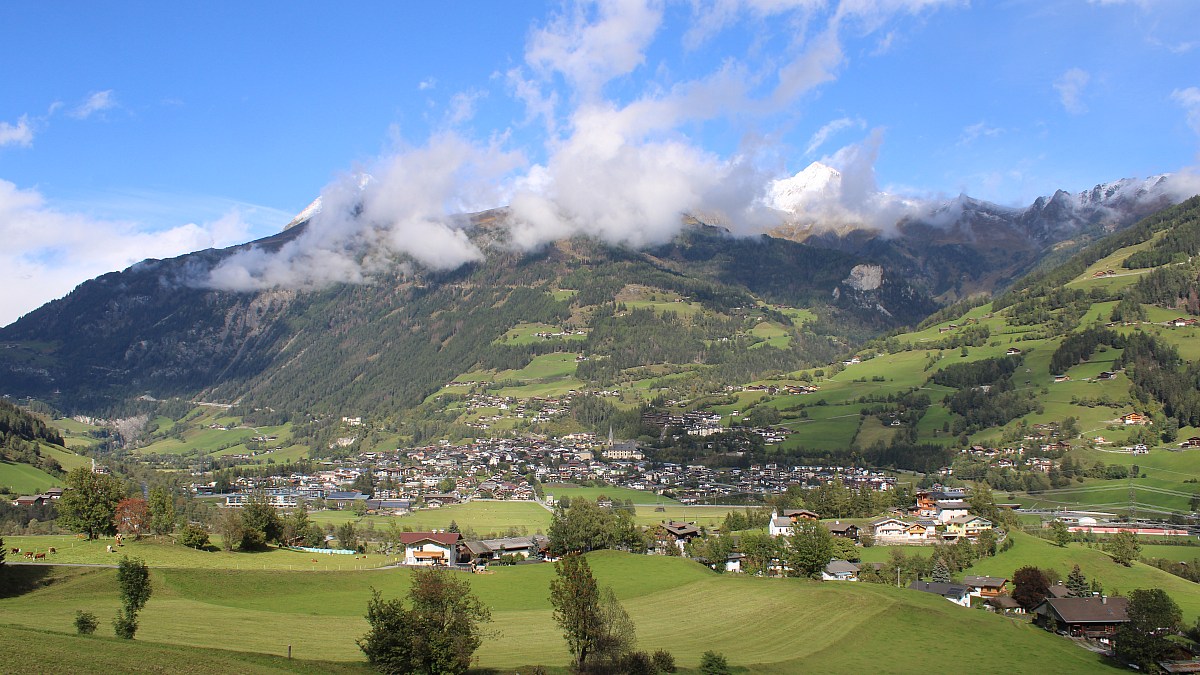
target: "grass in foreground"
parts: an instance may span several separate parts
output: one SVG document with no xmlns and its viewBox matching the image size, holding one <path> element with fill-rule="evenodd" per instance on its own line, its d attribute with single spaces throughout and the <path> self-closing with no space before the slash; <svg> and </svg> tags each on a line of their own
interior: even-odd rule
<svg viewBox="0 0 1200 675">
<path fill-rule="evenodd" d="M 255 674 L 264 673 L 368 673 L 375 672 L 365 663 L 302 660 L 270 655 L 133 640 L 125 640 L 98 635 L 107 625 L 103 624 L 96 636 L 81 636 L 11 625 L 0 626 L 0 654 L 4 654 L 4 667 L 7 672 L 118 673 L 190 673 L 205 674 L 219 672 Z"/>
<path fill-rule="evenodd" d="M 682 667 L 696 667 L 704 650 L 723 651 L 732 664 L 765 673 L 824 672 L 913 672 L 934 668 L 981 672 L 1027 672 L 1031 662 L 1042 672 L 1069 673 L 1095 672 L 1102 662 L 1097 656 L 1053 635 L 1019 622 L 956 606 L 934 596 L 885 586 L 717 575 L 688 560 L 603 552 L 588 555 L 599 582 L 613 585 L 636 624 L 641 650 L 671 650 Z M 400 570 L 316 574 L 190 570 L 154 570 L 155 593 L 143 612 L 139 640 L 283 655 L 290 643 L 296 658 L 359 662 L 362 657 L 354 641 L 367 630 L 364 613 L 370 587 L 380 588 L 386 598 L 399 596 L 407 589 L 408 572 Z M 494 574 L 469 576 L 473 588 L 493 611 L 495 636 L 478 651 L 480 667 L 509 670 L 532 661 L 563 667 L 569 658 L 548 602 L 550 564 L 501 569 Z M 88 609 L 104 619 L 115 613 L 118 603 L 114 570 L 74 569 L 54 573 L 54 580 L 18 597 L 0 600 L 0 613 L 25 629 L 68 631 L 76 609 Z M 155 663 L 196 660 L 203 656 L 182 650 Z M 111 641 L 94 638 L 86 642 L 107 659 Z M 915 627 L 938 638 L 936 650 L 912 635 Z M 70 639 L 54 637 L 29 649 L 36 653 Z M 243 666 L 215 664 L 208 670 L 252 672 Z"/>
</svg>

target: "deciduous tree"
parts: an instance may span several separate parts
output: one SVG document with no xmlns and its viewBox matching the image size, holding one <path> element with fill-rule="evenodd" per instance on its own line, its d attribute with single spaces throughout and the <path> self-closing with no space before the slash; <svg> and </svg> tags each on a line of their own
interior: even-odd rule
<svg viewBox="0 0 1200 675">
<path fill-rule="evenodd" d="M 1161 589 L 1136 589 L 1129 594 L 1127 610 L 1129 621 L 1117 630 L 1115 650 L 1118 656 L 1127 662 L 1136 664 L 1144 671 L 1155 672 L 1158 661 L 1172 652 L 1172 645 L 1167 638 L 1180 630 L 1182 622 L 1182 614 L 1178 605 Z"/>
<path fill-rule="evenodd" d="M 138 627 L 137 614 L 145 605 L 152 593 L 148 567 L 140 558 L 130 558 L 126 556 L 122 558 L 118 566 L 117 578 L 122 606 L 114 621 L 115 636 L 127 639 L 132 639 Z"/>
<path fill-rule="evenodd" d="M 142 534 L 149 529 L 150 515 L 146 500 L 139 498 L 126 498 L 118 502 L 114 516 L 114 523 L 117 531 L 124 535 L 133 535 L 135 539 L 140 538 Z"/>
<path fill-rule="evenodd" d="M 829 530 L 818 522 L 807 521 L 797 526 L 789 542 L 786 554 L 791 575 L 812 578 L 819 578 L 822 572 L 831 560 L 833 547 L 833 537 Z"/>
<path fill-rule="evenodd" d="M 168 535 L 174 532 L 176 524 L 176 511 L 174 497 L 165 487 L 157 486 L 150 490 L 149 499 L 150 530 L 156 535 Z"/>
<path fill-rule="evenodd" d="M 242 509 L 242 521 L 245 528 L 241 548 L 246 550 L 260 547 L 267 542 L 277 542 L 282 534 L 282 522 L 275 508 L 270 502 L 269 498 L 263 491 L 255 491 L 247 500 Z"/>
<path fill-rule="evenodd" d="M 64 492 L 56 504 L 58 512 L 58 522 L 61 526 L 86 535 L 90 539 L 115 533 L 114 518 L 117 506 L 124 494 L 124 490 L 119 480 L 110 474 L 96 474 L 86 467 L 79 467 L 69 473 L 64 482 Z"/>
<path fill-rule="evenodd" d="M 370 631 L 357 642 L 374 667 L 384 673 L 394 674 L 425 673 L 433 675 L 465 673 L 470 666 L 472 657 L 484 638 L 483 625 L 491 620 L 490 611 L 472 592 L 468 581 L 451 572 L 432 569 L 419 569 L 414 572 L 408 595 L 411 607 L 407 609 L 400 599 L 384 601 L 378 591 L 373 590 L 367 613 Z"/>
<path fill-rule="evenodd" d="M 1114 561 L 1128 567 L 1139 557 L 1141 548 L 1137 535 L 1132 532 L 1122 530 L 1113 535 L 1105 545 L 1105 549 L 1112 557 Z"/>
<path fill-rule="evenodd" d="M 562 629 L 570 651 L 574 658 L 577 670 L 582 671 L 586 668 L 589 658 L 599 647 L 607 631 L 600 605 L 601 596 L 599 587 L 585 558 L 577 553 L 566 556 L 555 563 L 556 576 L 550 583 L 550 600 L 553 607 L 555 620 Z"/>
<path fill-rule="evenodd" d="M 1013 576 L 1014 588 L 1012 595 L 1013 599 L 1024 608 L 1027 612 L 1031 611 L 1043 602 L 1049 593 L 1049 582 L 1045 574 L 1041 569 L 1031 566 L 1026 566 L 1015 571 Z"/>
</svg>

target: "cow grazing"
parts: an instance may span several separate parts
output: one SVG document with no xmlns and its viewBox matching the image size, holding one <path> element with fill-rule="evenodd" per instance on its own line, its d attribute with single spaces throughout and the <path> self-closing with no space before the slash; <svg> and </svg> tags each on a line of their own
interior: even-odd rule
<svg viewBox="0 0 1200 675">
<path fill-rule="evenodd" d="M 34 559 L 37 560 L 42 560 L 46 559 L 46 553 L 39 553 L 41 552 L 34 554 Z"/>
<path fill-rule="evenodd" d="M 57 552 L 55 547 L 49 547 L 48 549 L 48 553 L 52 554 L 56 554 Z"/>
<path fill-rule="evenodd" d="M 10 553 L 14 555 L 20 554 L 21 553 L 21 549 L 15 547 L 10 549 Z"/>
<path fill-rule="evenodd" d="M 33 559 L 34 557 L 34 553 L 32 552 L 25 552 L 23 556 L 27 559 Z"/>
</svg>

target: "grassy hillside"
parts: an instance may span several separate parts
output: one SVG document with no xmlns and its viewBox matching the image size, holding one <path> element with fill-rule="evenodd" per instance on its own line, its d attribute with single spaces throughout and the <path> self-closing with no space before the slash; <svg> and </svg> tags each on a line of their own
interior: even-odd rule
<svg viewBox="0 0 1200 675">
<path fill-rule="evenodd" d="M 59 480 L 43 471 L 27 464 L 0 461 L 0 485 L 8 488 L 11 493 L 21 495 L 27 495 L 41 492 L 50 487 L 61 485 Z"/>
<path fill-rule="evenodd" d="M 1064 548 L 1041 539 L 1018 531 L 1011 534 L 1016 543 L 1010 551 L 979 561 L 964 573 L 1011 577 L 1016 569 L 1029 565 L 1057 570 L 1065 580 L 1073 565 L 1078 564 L 1088 579 L 1096 579 L 1103 584 L 1105 592 L 1127 594 L 1137 588 L 1161 588 L 1177 602 L 1183 611 L 1185 623 L 1190 625 L 1200 614 L 1200 585 L 1188 581 L 1153 567 L 1137 562 L 1128 568 L 1116 563 L 1099 548 L 1089 548 L 1083 544 L 1073 543 Z M 1180 550 L 1196 550 L 1184 548 Z"/>
<path fill-rule="evenodd" d="M 600 582 L 613 585 L 637 626 L 640 648 L 670 650 L 682 666 L 695 667 L 702 651 L 722 651 L 733 664 L 763 673 L 880 671 L 907 672 L 923 668 L 952 668 L 978 672 L 1019 672 L 1033 654 L 1046 669 L 1061 673 L 1093 672 L 1101 665 L 1098 656 L 1023 623 L 955 606 L 936 596 L 880 586 L 720 576 L 686 560 L 602 552 L 588 556 Z M 409 574 L 404 570 L 329 573 L 243 572 L 192 570 L 154 570 L 155 593 L 143 612 L 137 640 L 278 654 L 290 643 L 297 659 L 361 660 L 353 640 L 367 630 L 362 615 L 372 586 L 389 598 L 406 592 Z M 492 609 L 497 636 L 486 641 L 479 652 L 480 666 L 508 669 L 534 660 L 550 665 L 565 665 L 569 658 L 547 601 L 552 565 L 503 568 L 494 574 L 468 576 L 477 594 Z M 12 624 L 42 630 L 68 631 L 75 609 L 87 609 L 102 617 L 114 614 L 117 604 L 114 570 L 55 570 L 40 588 L 19 597 L 0 600 L 0 609 Z M 914 625 L 938 640 L 937 650 L 911 637 Z"/>
</svg>

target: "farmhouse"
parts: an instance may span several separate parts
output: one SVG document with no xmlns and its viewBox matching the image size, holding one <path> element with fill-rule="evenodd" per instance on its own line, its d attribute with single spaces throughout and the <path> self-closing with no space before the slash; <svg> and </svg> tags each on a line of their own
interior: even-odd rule
<svg viewBox="0 0 1200 675">
<path fill-rule="evenodd" d="M 1120 625 L 1129 621 L 1127 613 L 1128 603 L 1127 598 L 1100 596 L 1079 598 L 1067 597 L 1046 599 L 1033 610 L 1036 623 L 1046 629 L 1066 633 L 1073 637 L 1085 637 L 1094 638 L 1106 643 L 1110 641 Z"/>
<path fill-rule="evenodd" d="M 1125 425 L 1135 425 L 1144 426 L 1150 424 L 1150 419 L 1146 416 L 1133 412 L 1120 417 L 1120 421 Z"/>
<path fill-rule="evenodd" d="M 682 551 L 686 544 L 701 534 L 700 530 L 694 523 L 676 522 L 673 521 L 662 524 L 662 528 L 667 542 L 672 543 Z"/>
<path fill-rule="evenodd" d="M 400 542 L 405 546 L 405 559 L 404 564 L 428 566 L 449 564 L 456 559 L 458 542 L 462 538 L 458 533 L 436 532 L 414 532 L 400 534 Z"/>
</svg>

